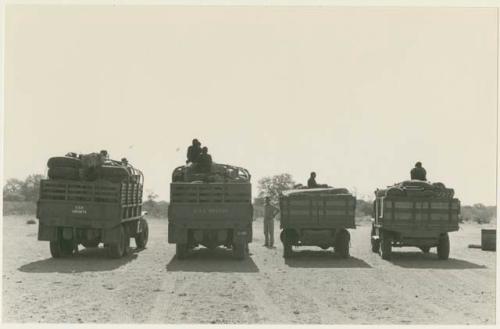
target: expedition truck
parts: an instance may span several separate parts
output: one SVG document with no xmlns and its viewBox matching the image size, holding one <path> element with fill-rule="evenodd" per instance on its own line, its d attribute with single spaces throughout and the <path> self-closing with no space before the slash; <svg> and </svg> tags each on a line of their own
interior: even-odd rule
<svg viewBox="0 0 500 329">
<path fill-rule="evenodd" d="M 113 258 L 119 258 L 129 253 L 130 238 L 135 238 L 136 245 L 140 249 L 145 248 L 148 241 L 148 225 L 143 216 L 142 207 L 143 179 L 142 173 L 134 169 L 135 175 L 130 175 L 130 179 L 125 179 L 119 182 L 100 179 L 93 181 L 54 178 L 50 179 L 45 179 L 40 182 L 40 193 L 37 205 L 37 218 L 39 219 L 38 240 L 49 241 L 51 254 L 53 258 L 66 257 L 78 251 L 78 245 L 82 244 L 85 248 L 96 247 L 102 242 L 108 249 L 109 256 Z M 108 166 L 101 169 L 105 172 L 118 173 L 124 169 Z M 63 172 L 72 172 L 68 169 L 78 169 L 67 167 Z M 77 163 L 75 160 L 68 163 Z M 49 172 L 49 177 L 53 177 Z"/>
<path fill-rule="evenodd" d="M 349 258 L 350 235 L 347 228 L 355 228 L 355 212 L 356 198 L 344 188 L 314 188 L 312 189 L 297 189 L 283 192 L 279 199 L 281 222 L 280 226 L 281 230 L 280 238 L 284 248 L 284 257 L 288 258 L 293 255 L 292 246 L 318 246 L 323 249 L 334 248 L 335 253 L 344 258 Z"/>
<path fill-rule="evenodd" d="M 239 167 L 217 164 L 213 164 L 213 169 L 210 174 L 194 175 L 184 174 L 189 169 L 184 166 L 174 169 L 173 180 L 170 186 L 170 202 L 168 210 L 168 242 L 176 245 L 176 257 L 181 260 L 185 258 L 190 250 L 200 245 L 212 249 L 221 246 L 232 249 L 233 255 L 236 259 L 244 259 L 248 254 L 248 245 L 252 240 L 252 229 L 253 211 L 251 191 L 250 175 L 247 170 Z"/>
<path fill-rule="evenodd" d="M 444 260 L 448 259 L 450 250 L 449 232 L 459 230 L 460 201 L 453 197 L 454 193 L 452 189 L 446 189 L 442 183 L 431 184 L 423 181 L 406 181 L 384 190 L 375 191 L 376 198 L 374 202 L 371 236 L 372 251 L 380 254 L 382 258 L 387 260 L 391 259 L 392 247 L 414 246 L 420 248 L 424 253 L 428 253 L 432 247 L 437 247 L 438 258 Z"/>
</svg>

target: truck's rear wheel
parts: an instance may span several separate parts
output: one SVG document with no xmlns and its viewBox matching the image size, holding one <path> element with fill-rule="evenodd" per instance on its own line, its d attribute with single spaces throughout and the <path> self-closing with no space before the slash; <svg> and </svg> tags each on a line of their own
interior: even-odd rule
<svg viewBox="0 0 500 329">
<path fill-rule="evenodd" d="M 375 237 L 376 233 L 375 227 L 372 227 L 371 234 L 371 246 L 372 252 L 377 253 L 379 252 L 380 248 L 380 239 L 376 239 Z"/>
<path fill-rule="evenodd" d="M 135 236 L 135 240 L 137 248 L 142 249 L 143 249 L 147 246 L 149 232 L 148 225 L 147 221 L 141 217 L 140 221 L 139 225 L 140 225 L 142 230 L 141 233 L 140 233 Z"/>
<path fill-rule="evenodd" d="M 61 238 L 56 241 L 50 241 L 50 252 L 53 258 L 68 257 L 72 255 L 74 251 L 74 245 L 73 240 L 65 240 Z"/>
<path fill-rule="evenodd" d="M 248 243 L 246 242 L 241 242 L 233 244 L 233 254 L 234 258 L 239 259 L 237 260 L 242 260 L 246 258 L 248 249 Z"/>
<path fill-rule="evenodd" d="M 442 260 L 445 260 L 449 258 L 450 247 L 450 243 L 448 233 L 446 233 L 441 235 L 439 239 L 439 243 L 437 247 L 437 250 L 438 258 Z"/>
<path fill-rule="evenodd" d="M 286 258 L 291 258 L 293 256 L 293 252 L 292 245 L 290 242 L 285 240 L 283 243 L 284 250 L 283 257 Z"/>
<path fill-rule="evenodd" d="M 120 226 L 118 242 L 111 243 L 109 244 L 108 253 L 110 257 L 115 258 L 121 258 L 126 252 L 127 247 L 128 249 L 129 242 L 127 245 L 127 240 L 129 241 L 130 239 L 126 234 L 125 230 L 123 226 Z"/>
<path fill-rule="evenodd" d="M 382 231 L 381 233 L 380 252 L 382 259 L 386 260 L 390 260 L 392 255 L 392 238 L 390 233 L 386 231 Z"/>
<path fill-rule="evenodd" d="M 348 258 L 349 256 L 349 248 L 350 236 L 349 232 L 345 229 L 341 229 L 337 234 L 335 241 L 335 245 L 334 248 L 335 252 L 343 258 Z"/>
<path fill-rule="evenodd" d="M 182 243 L 177 243 L 176 246 L 176 257 L 178 260 L 182 260 L 186 258 L 188 250 L 187 245 L 188 244 Z"/>
</svg>

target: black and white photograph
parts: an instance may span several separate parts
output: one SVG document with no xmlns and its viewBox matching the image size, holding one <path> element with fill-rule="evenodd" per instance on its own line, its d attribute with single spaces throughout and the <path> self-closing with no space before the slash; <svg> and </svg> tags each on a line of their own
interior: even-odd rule
<svg viewBox="0 0 500 329">
<path fill-rule="evenodd" d="M 232 327 L 239 325 L 306 325 L 313 328 L 319 325 L 430 325 L 496 325 L 499 48 L 499 8 L 488 1 L 400 5 L 378 2 L 350 5 L 343 1 L 286 2 L 277 0 L 263 1 L 99 1 L 8 1 L 2 5 L 2 195 L 2 307 L 1 326 L 53 324 L 71 328 L 87 324 Z"/>
</svg>

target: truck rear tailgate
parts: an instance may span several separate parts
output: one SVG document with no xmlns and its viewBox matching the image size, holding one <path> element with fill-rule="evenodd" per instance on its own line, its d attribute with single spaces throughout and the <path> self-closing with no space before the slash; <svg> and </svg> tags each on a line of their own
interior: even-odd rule
<svg viewBox="0 0 500 329">
<path fill-rule="evenodd" d="M 447 231 L 454 231 L 458 230 L 458 226 L 460 209 L 460 201 L 457 199 L 424 199 L 394 198 L 380 198 L 376 204 L 377 208 L 376 211 L 379 217 L 379 221 L 385 229 L 400 230 L 413 230 L 417 229 Z"/>
<path fill-rule="evenodd" d="M 280 201 L 281 217 L 281 222 L 282 226 L 299 226 L 311 228 L 338 228 L 354 228 L 355 207 L 356 201 L 352 195 L 330 195 L 326 196 L 313 195 L 309 196 L 296 196 L 282 197 Z"/>
</svg>

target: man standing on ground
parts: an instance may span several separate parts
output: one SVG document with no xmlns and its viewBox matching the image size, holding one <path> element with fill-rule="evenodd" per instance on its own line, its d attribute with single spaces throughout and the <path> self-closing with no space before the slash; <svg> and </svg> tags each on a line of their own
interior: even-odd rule
<svg viewBox="0 0 500 329">
<path fill-rule="evenodd" d="M 270 198 L 266 196 L 265 200 L 264 211 L 264 226 L 265 246 L 271 248 L 273 247 L 274 243 L 274 220 L 275 216 L 279 213 L 279 209 L 270 203 Z"/>
<path fill-rule="evenodd" d="M 427 181 L 426 176 L 426 170 L 422 167 L 422 163 L 421 162 L 417 162 L 415 165 L 415 166 L 411 171 L 410 173 L 411 177 L 412 180 L 416 180 Z"/>
</svg>

